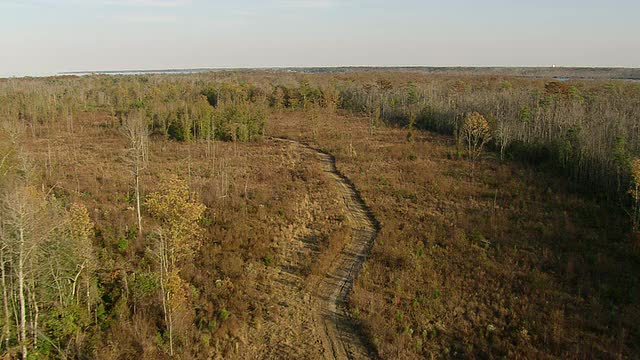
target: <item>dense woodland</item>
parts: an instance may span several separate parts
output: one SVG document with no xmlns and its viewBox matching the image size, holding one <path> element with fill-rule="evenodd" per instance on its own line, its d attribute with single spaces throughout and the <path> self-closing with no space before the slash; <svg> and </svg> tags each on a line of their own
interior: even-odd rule
<svg viewBox="0 0 640 360">
<path fill-rule="evenodd" d="M 569 81 L 489 75 L 425 74 L 393 71 L 331 74 L 245 71 L 182 75 L 72 76 L 35 79 L 0 79 L 0 280 L 2 303 L 0 350 L 15 358 L 129 358 L 144 353 L 146 358 L 240 356 L 258 320 L 269 321 L 260 288 L 270 278 L 258 274 L 285 263 L 285 254 L 273 239 L 295 237 L 288 229 L 301 222 L 297 202 L 326 184 L 310 182 L 320 172 L 295 154 L 274 149 L 269 136 L 295 137 L 334 153 L 381 220 L 381 236 L 353 292 L 352 310 L 379 355 L 385 358 L 441 356 L 638 357 L 639 326 L 621 318 L 638 319 L 640 240 L 640 83 L 602 80 Z M 466 270 L 466 281 L 452 277 L 448 296 L 457 295 L 456 312 L 468 286 L 483 294 L 497 276 L 511 284 L 495 286 L 499 294 L 472 298 L 477 316 L 497 319 L 477 333 L 459 324 L 446 326 L 448 306 L 438 303 L 447 290 L 440 272 L 437 278 L 418 262 L 425 258 L 451 272 Z M 334 209 L 325 229 L 315 229 L 322 239 L 319 251 L 332 252 L 339 246 L 341 215 Z M 300 272 L 305 277 L 322 270 L 322 256 Z M 598 326 L 588 322 L 585 304 L 600 317 Z M 434 225 L 405 225 L 400 214 L 421 223 L 430 219 Z M 433 215 L 453 205 L 453 218 Z M 498 340 L 493 334 L 498 326 L 511 332 Z M 555 298 L 546 303 L 534 299 L 541 294 Z M 381 167 L 377 177 L 365 175 L 374 167 Z M 513 300 L 518 291 L 531 304 Z M 460 184 L 444 183 L 445 176 L 455 177 Z M 325 213 L 332 207 L 316 198 Z M 591 338 L 594 348 L 579 348 Z M 446 264 L 446 258 L 455 258 L 459 265 Z M 470 275 L 479 271 L 491 278 Z M 602 217 L 595 226 L 588 221 Z"/>
</svg>

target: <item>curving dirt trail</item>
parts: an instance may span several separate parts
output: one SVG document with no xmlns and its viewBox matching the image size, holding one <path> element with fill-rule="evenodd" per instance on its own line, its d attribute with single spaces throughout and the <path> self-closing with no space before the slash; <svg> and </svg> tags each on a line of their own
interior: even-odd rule
<svg viewBox="0 0 640 360">
<path fill-rule="evenodd" d="M 364 262 L 378 233 L 379 226 L 377 221 L 370 210 L 362 199 L 356 187 L 342 174 L 337 170 L 334 156 L 303 143 L 288 139 L 274 138 L 274 140 L 290 143 L 304 151 L 312 151 L 324 165 L 324 171 L 335 181 L 345 207 L 348 221 L 352 235 L 339 254 L 333 261 L 329 269 L 315 287 L 311 310 L 316 318 L 314 322 L 319 329 L 314 329 L 322 342 L 324 359 L 363 359 L 375 357 L 372 351 L 372 347 L 366 341 L 359 328 L 347 314 L 346 302 L 354 281 Z"/>
</svg>

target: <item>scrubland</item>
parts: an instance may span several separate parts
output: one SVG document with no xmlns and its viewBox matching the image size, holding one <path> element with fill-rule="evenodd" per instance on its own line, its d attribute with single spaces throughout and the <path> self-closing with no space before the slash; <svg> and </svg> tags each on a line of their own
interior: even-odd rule
<svg viewBox="0 0 640 360">
<path fill-rule="evenodd" d="M 314 155 L 272 137 L 295 139 L 336 156 L 337 168 L 353 183 L 378 221 L 380 230 L 351 292 L 346 310 L 380 358 L 636 358 L 640 352 L 639 216 L 640 86 L 623 81 L 560 81 L 502 76 L 427 74 L 394 71 L 315 75 L 266 71 L 179 75 L 99 76 L 0 80 L 1 231 L 2 351 L 10 357 L 57 358 L 318 358 L 322 352 L 313 306 L 318 282 L 350 237 L 347 215 L 338 190 Z M 468 114 L 476 111 L 487 124 L 479 151 L 469 151 Z"/>
</svg>

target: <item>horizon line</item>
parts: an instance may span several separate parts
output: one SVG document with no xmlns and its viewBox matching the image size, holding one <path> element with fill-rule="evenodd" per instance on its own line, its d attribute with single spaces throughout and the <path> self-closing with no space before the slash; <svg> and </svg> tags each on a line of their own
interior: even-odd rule
<svg viewBox="0 0 640 360">
<path fill-rule="evenodd" d="M 640 69 L 640 66 L 608 65 L 604 66 L 588 65 L 306 65 L 286 66 L 277 65 L 273 66 L 245 66 L 195 67 L 191 68 L 185 67 L 168 68 L 126 69 L 94 70 L 75 70 L 47 73 L 39 74 L 17 75 L 0 75 L 0 79 L 38 78 L 75 75 L 82 75 L 101 74 L 105 75 L 114 74 L 140 73 L 155 74 L 167 73 L 220 71 L 247 70 L 276 70 L 299 69 L 572 69 L 595 70 L 601 69 L 632 70 Z"/>
<path fill-rule="evenodd" d="M 55 74 L 65 75 L 91 73 L 108 73 L 131 72 L 151 72 L 180 71 L 197 71 L 220 70 L 253 70 L 257 69 L 261 70 L 278 69 L 318 69 L 365 68 L 464 68 L 501 68 L 510 69 L 525 68 L 534 69 L 538 68 L 561 69 L 640 69 L 640 66 L 608 65 L 504 65 L 421 65 L 409 64 L 407 65 L 296 65 L 288 66 L 284 65 L 264 66 L 228 66 L 206 67 L 190 67 L 134 69 L 130 68 L 124 69 L 94 70 L 75 70 L 58 72 Z"/>
</svg>

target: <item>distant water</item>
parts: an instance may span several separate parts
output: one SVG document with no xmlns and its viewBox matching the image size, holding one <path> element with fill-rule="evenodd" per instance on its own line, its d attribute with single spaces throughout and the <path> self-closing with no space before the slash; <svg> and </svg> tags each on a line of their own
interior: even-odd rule
<svg viewBox="0 0 640 360">
<path fill-rule="evenodd" d="M 553 79 L 561 82 L 565 82 L 573 80 L 584 81 L 606 80 L 608 79 L 604 79 L 584 78 L 575 78 L 575 79 L 568 77 L 553 77 Z M 640 79 L 624 78 L 613 78 L 608 80 L 614 80 L 632 82 L 640 82 Z"/>
</svg>

